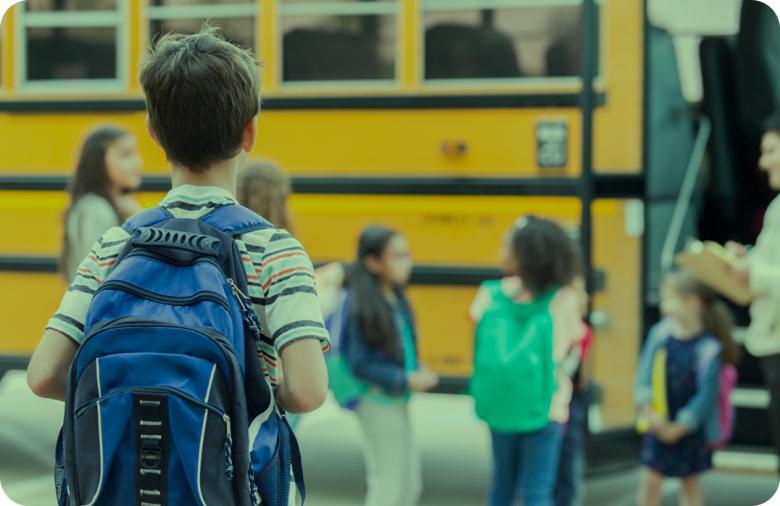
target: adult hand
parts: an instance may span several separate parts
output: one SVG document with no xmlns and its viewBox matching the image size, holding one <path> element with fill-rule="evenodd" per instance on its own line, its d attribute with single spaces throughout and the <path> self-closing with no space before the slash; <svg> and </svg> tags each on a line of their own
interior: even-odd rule
<svg viewBox="0 0 780 506">
<path fill-rule="evenodd" d="M 736 283 L 745 286 L 749 286 L 750 282 L 750 265 L 748 261 L 747 257 L 742 257 L 734 266 L 731 271 L 732 276 Z"/>
<path fill-rule="evenodd" d="M 744 259 L 747 255 L 748 251 L 747 247 L 741 244 L 734 241 L 729 241 L 725 244 L 725 248 L 732 254 L 739 259 Z"/>
</svg>

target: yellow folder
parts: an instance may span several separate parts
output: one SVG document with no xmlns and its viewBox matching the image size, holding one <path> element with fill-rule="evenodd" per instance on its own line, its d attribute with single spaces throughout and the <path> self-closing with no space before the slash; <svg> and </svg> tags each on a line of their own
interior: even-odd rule
<svg viewBox="0 0 780 506">
<path fill-rule="evenodd" d="M 652 412 L 658 416 L 665 419 L 668 418 L 668 408 L 666 392 L 666 361 L 667 353 L 665 349 L 659 349 L 654 356 L 651 381 L 652 395 L 653 397 L 651 407 Z M 636 420 L 636 430 L 640 433 L 646 433 L 650 427 L 650 420 L 641 412 Z"/>
</svg>

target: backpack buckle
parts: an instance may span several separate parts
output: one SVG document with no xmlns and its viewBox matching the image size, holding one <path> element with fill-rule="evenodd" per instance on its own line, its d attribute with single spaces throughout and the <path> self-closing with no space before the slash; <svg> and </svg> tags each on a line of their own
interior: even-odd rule
<svg viewBox="0 0 780 506">
<path fill-rule="evenodd" d="M 135 485 L 136 505 L 144 505 L 167 506 L 167 484 L 168 426 L 168 411 L 167 396 L 161 395 L 137 392 L 134 396 L 134 407 L 136 450 L 136 461 L 135 465 L 136 473 Z"/>
<path fill-rule="evenodd" d="M 140 455 L 140 461 L 141 469 L 152 470 L 159 470 L 162 459 L 162 447 L 159 441 L 153 441 L 145 439 L 142 439 Z"/>
</svg>

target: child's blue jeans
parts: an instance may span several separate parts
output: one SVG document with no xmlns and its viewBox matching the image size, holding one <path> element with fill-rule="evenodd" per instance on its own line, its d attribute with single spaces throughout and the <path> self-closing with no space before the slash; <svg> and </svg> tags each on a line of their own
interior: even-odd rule
<svg viewBox="0 0 780 506">
<path fill-rule="evenodd" d="M 562 426 L 557 423 L 550 423 L 547 427 L 538 431 L 525 433 L 507 433 L 491 430 L 493 457 L 493 477 L 488 499 L 487 506 L 511 506 L 515 497 L 519 497 L 524 506 L 553 506 L 553 492 L 556 481 L 562 436 Z"/>
<path fill-rule="evenodd" d="M 555 499 L 555 506 L 576 506 L 580 504 L 585 465 L 584 460 L 584 451 L 585 435 L 587 428 L 587 419 L 588 401 L 585 395 L 574 395 L 570 407 L 570 416 L 568 424 L 565 428 L 560 456 L 559 467 L 554 495 Z"/>
</svg>

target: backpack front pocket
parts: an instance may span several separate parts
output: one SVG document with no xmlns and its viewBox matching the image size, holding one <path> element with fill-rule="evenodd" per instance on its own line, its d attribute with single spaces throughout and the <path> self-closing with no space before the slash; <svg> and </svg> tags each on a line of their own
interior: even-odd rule
<svg viewBox="0 0 780 506">
<path fill-rule="evenodd" d="M 139 503 L 162 506 L 184 504 L 207 505 L 235 505 L 233 485 L 233 447 L 229 397 L 226 381 L 216 364 L 202 358 L 160 353 L 123 353 L 99 358 L 85 370 L 83 379 L 94 378 L 94 382 L 83 382 L 75 397 L 77 404 L 73 411 L 74 465 L 80 504 L 124 504 L 128 497 L 135 497 Z M 180 377 L 178 382 L 167 381 L 170 376 Z"/>
</svg>

